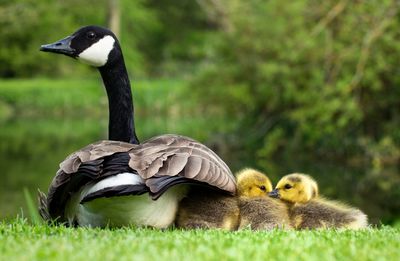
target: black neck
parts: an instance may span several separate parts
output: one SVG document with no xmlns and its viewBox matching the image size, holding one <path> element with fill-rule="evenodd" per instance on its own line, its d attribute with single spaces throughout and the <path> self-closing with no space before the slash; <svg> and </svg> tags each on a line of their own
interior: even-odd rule
<svg viewBox="0 0 400 261">
<path fill-rule="evenodd" d="M 109 139 L 112 140 L 127 142 L 134 144 L 140 144 L 135 132 L 133 101 L 130 83 L 123 58 L 121 59 L 110 66 L 104 66 L 99 68 L 106 90 L 108 96 L 109 108 Z"/>
</svg>

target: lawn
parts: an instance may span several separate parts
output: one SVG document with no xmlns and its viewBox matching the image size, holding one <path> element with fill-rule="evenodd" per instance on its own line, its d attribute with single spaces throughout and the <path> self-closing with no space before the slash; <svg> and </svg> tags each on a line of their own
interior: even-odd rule
<svg viewBox="0 0 400 261">
<path fill-rule="evenodd" d="M 360 231 L 337 231 L 333 230 L 319 231 L 263 231 L 257 232 L 246 230 L 234 232 L 211 230 L 199 230 L 185 231 L 169 229 L 164 231 L 140 228 L 108 229 L 96 229 L 55 227 L 43 225 L 31 225 L 21 219 L 0 223 L 0 260 L 146 260 L 294 260 L 397 260 L 400 247 L 400 228 L 383 227 L 379 229 L 368 229 Z"/>
</svg>

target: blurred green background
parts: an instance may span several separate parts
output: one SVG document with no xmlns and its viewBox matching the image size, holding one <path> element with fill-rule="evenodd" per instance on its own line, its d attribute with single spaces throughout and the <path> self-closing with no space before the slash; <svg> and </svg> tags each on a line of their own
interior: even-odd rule
<svg viewBox="0 0 400 261">
<path fill-rule="evenodd" d="M 83 25 L 94 24 L 111 27 L 119 36 L 133 87 L 138 134 L 142 141 L 157 134 L 174 133 L 190 136 L 210 146 L 226 161 L 233 171 L 249 166 L 265 171 L 275 184 L 284 173 L 305 172 L 315 177 L 320 185 L 322 195 L 344 201 L 363 209 L 374 224 L 400 224 L 400 6 L 397 0 L 328 0 L 324 1 L 308 0 L 163 0 L 89 0 L 85 1 L 71 0 L 0 0 L 0 218 L 10 218 L 27 213 L 24 188 L 34 195 L 37 188 L 46 190 L 61 161 L 70 153 L 94 141 L 107 138 L 107 99 L 96 70 L 69 58 L 38 52 L 39 46 L 65 37 Z"/>
</svg>

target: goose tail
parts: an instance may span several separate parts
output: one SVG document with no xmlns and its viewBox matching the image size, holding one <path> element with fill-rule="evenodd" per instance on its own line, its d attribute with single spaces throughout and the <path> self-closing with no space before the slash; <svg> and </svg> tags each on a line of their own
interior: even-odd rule
<svg viewBox="0 0 400 261">
<path fill-rule="evenodd" d="M 48 209 L 47 204 L 47 198 L 46 194 L 39 190 L 38 191 L 38 211 L 40 215 L 44 221 L 49 222 L 51 219 Z"/>
</svg>

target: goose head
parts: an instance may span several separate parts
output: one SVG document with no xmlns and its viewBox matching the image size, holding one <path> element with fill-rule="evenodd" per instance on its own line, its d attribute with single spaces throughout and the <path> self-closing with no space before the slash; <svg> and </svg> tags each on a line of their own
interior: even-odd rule
<svg viewBox="0 0 400 261">
<path fill-rule="evenodd" d="M 112 63 L 119 58 L 122 54 L 117 38 L 111 31 L 105 28 L 97 26 L 86 26 L 79 29 L 71 35 L 54 43 L 42 45 L 40 49 L 41 51 L 62 54 L 75 58 L 83 62 L 96 67 L 101 67 Z"/>
<path fill-rule="evenodd" d="M 268 177 L 262 173 L 253 169 L 245 169 L 241 171 L 236 175 L 237 181 L 237 188 L 239 196 L 250 197 L 258 197 L 267 196 L 270 191 L 272 191 L 272 184 Z"/>
<path fill-rule="evenodd" d="M 269 193 L 270 197 L 279 198 L 282 200 L 292 203 L 305 203 L 314 198 L 318 197 L 318 186 L 314 179 L 309 176 L 304 174 L 294 173 L 295 174 L 290 174 L 283 177 L 281 179 L 276 186 L 274 190 Z"/>
</svg>

